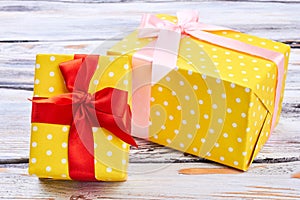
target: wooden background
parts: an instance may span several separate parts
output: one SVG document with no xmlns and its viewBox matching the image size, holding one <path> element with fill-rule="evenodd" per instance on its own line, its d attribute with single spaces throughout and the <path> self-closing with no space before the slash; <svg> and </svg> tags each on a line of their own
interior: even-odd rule
<svg viewBox="0 0 300 200">
<path fill-rule="evenodd" d="M 300 63 L 300 1 L 271 0 L 243 1 L 195 1 L 191 2 L 159 1 L 109 0 L 111 1 L 83 0 L 28 1 L 20 0 L 18 1 L 0 1 L 0 138 L 0 199 L 95 199 L 99 198 L 118 199 L 216 199 L 224 198 L 233 199 L 300 199 L 300 179 L 290 177 L 300 171 Z M 138 149 L 132 149 L 130 156 L 129 178 L 127 182 L 115 183 L 90 183 L 63 181 L 40 180 L 27 175 L 30 129 L 30 102 L 26 99 L 32 96 L 35 53 L 104 53 L 112 44 L 137 27 L 142 13 L 146 12 L 175 14 L 180 9 L 197 9 L 200 13 L 200 18 L 203 22 L 225 26 L 255 35 L 272 39 L 289 44 L 292 48 L 290 59 L 282 116 L 278 126 L 268 142 L 259 154 L 247 173 L 237 173 L 222 166 L 157 145 L 151 144 L 144 141 L 138 141 L 142 146 Z M 187 172 L 194 175 L 179 174 L 179 170 L 197 167 L 197 171 Z M 205 174 L 195 175 L 200 169 L 205 170 Z M 215 173 L 215 169 L 224 170 Z M 206 174 L 210 172 L 215 174 Z"/>
</svg>

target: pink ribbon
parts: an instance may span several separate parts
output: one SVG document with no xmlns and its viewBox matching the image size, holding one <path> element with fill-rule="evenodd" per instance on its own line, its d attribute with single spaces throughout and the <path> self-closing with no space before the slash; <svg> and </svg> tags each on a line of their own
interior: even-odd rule
<svg viewBox="0 0 300 200">
<path fill-rule="evenodd" d="M 206 42 L 219 46 L 234 50 L 239 52 L 266 59 L 273 62 L 277 65 L 277 80 L 275 98 L 275 106 L 272 119 L 271 133 L 275 127 L 279 104 L 283 78 L 284 68 L 284 55 L 280 53 L 241 42 L 236 40 L 213 34 L 212 31 L 228 30 L 235 31 L 228 28 L 200 23 L 198 20 L 198 11 L 182 11 L 177 13 L 178 24 L 171 23 L 170 21 L 160 19 L 153 15 L 149 14 L 145 14 L 142 19 L 138 34 L 139 38 L 153 37 L 157 37 L 157 41 L 151 43 L 134 54 L 133 59 L 133 95 L 132 99 L 133 103 L 132 114 L 133 119 L 132 126 L 132 135 L 144 138 L 148 138 L 149 134 L 148 130 L 150 111 L 150 107 L 151 87 L 150 83 L 154 84 L 175 68 L 177 60 L 180 41 L 182 35 L 189 35 Z M 151 74 L 151 76 L 145 76 L 145 74 Z"/>
</svg>

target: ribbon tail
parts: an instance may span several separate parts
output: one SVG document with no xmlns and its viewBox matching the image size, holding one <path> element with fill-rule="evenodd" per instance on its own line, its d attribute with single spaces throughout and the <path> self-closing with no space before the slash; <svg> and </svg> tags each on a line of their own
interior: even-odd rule
<svg viewBox="0 0 300 200">
<path fill-rule="evenodd" d="M 94 158 L 94 144 L 93 135 L 90 123 L 86 122 L 89 121 L 83 117 L 78 119 L 75 115 L 75 120 L 72 124 L 70 128 L 68 144 L 69 175 L 73 180 L 88 181 L 96 181 L 95 175 Z"/>
</svg>

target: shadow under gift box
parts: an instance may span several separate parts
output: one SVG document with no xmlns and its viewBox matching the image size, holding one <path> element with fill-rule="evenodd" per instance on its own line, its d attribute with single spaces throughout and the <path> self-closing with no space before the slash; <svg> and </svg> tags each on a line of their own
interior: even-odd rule
<svg viewBox="0 0 300 200">
<path fill-rule="evenodd" d="M 66 125 L 47 123 L 32 123 L 31 134 L 29 169 L 29 173 L 37 176 L 41 178 L 66 179 L 71 179 L 69 173 L 68 142 L 70 125 Z M 127 179 L 127 173 L 129 145 L 104 128 L 96 127 L 92 127 L 94 146 L 94 157 L 95 179 L 101 181 L 123 181 Z M 48 98 L 68 92 L 64 79 L 59 68 L 60 63 L 73 60 L 74 55 L 46 54 L 41 54 L 36 57 L 34 89 L 34 97 L 39 97 Z M 130 68 L 127 57 L 100 56 L 98 62 L 97 69 L 92 77 L 89 85 L 88 92 L 92 94 L 107 87 L 128 91 L 129 86 L 130 73 L 128 73 Z"/>
<path fill-rule="evenodd" d="M 270 134 L 276 88 L 277 74 L 277 68 L 276 64 L 268 60 L 198 40 L 186 35 L 181 38 L 177 62 L 177 67 L 151 86 L 149 133 L 148 139 L 153 142 L 229 166 L 246 171 L 255 157 L 267 140 Z M 276 121 L 278 123 L 282 102 L 290 47 L 281 43 L 238 32 L 229 31 L 215 31 L 211 33 L 224 37 L 231 38 L 252 45 L 278 52 L 283 54 L 285 58 L 283 79 L 279 105 Z M 155 38 L 138 38 L 138 32 L 134 31 L 110 49 L 107 55 L 128 55 L 132 57 L 138 51 L 157 39 Z M 160 18 L 176 23 L 176 17 L 165 15 L 156 15 Z M 151 76 L 148 72 L 143 76 Z M 137 131 L 134 136 L 140 136 Z"/>
</svg>

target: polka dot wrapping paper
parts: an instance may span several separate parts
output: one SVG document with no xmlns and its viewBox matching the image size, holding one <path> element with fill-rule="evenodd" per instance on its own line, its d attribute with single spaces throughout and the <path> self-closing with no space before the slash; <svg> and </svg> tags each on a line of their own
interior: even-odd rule
<svg viewBox="0 0 300 200">
<path fill-rule="evenodd" d="M 29 161 L 29 173 L 37 176 L 41 178 L 66 179 L 72 179 L 69 174 L 69 159 L 68 154 L 70 125 L 63 124 L 41 123 L 33 122 L 31 129 L 30 160 Z M 95 180 L 104 181 L 123 181 L 127 179 L 127 170 L 129 145 L 109 131 L 104 128 L 98 127 L 91 127 L 94 144 L 94 159 L 93 161 L 95 173 Z M 34 97 L 48 98 L 68 92 L 66 86 L 65 81 L 59 68 L 59 64 L 63 62 L 74 60 L 74 55 L 41 54 L 36 56 L 34 89 Z M 88 92 L 93 93 L 109 87 L 121 90 L 126 91 L 130 88 L 130 72 L 129 74 L 130 64 L 127 57 L 100 56 L 98 62 L 96 70 L 90 81 Z"/>
<path fill-rule="evenodd" d="M 277 67 L 275 63 L 266 59 L 212 44 L 187 35 L 181 37 L 176 68 L 172 70 L 157 82 L 151 85 L 149 132 L 148 139 L 153 142 L 238 169 L 246 171 L 270 135 L 271 130 L 272 116 L 274 112 L 274 106 L 277 77 Z M 276 122 L 278 123 L 284 91 L 284 83 L 286 76 L 290 47 L 281 43 L 234 31 L 227 30 L 225 31 L 214 31 L 213 34 L 226 38 L 230 38 L 248 44 L 280 53 L 284 55 L 284 70 L 282 86 Z M 156 37 L 138 38 L 138 31 L 134 31 L 114 46 L 108 51 L 108 55 L 132 55 L 156 41 Z M 177 24 L 177 17 L 161 14 L 159 18 Z"/>
</svg>

